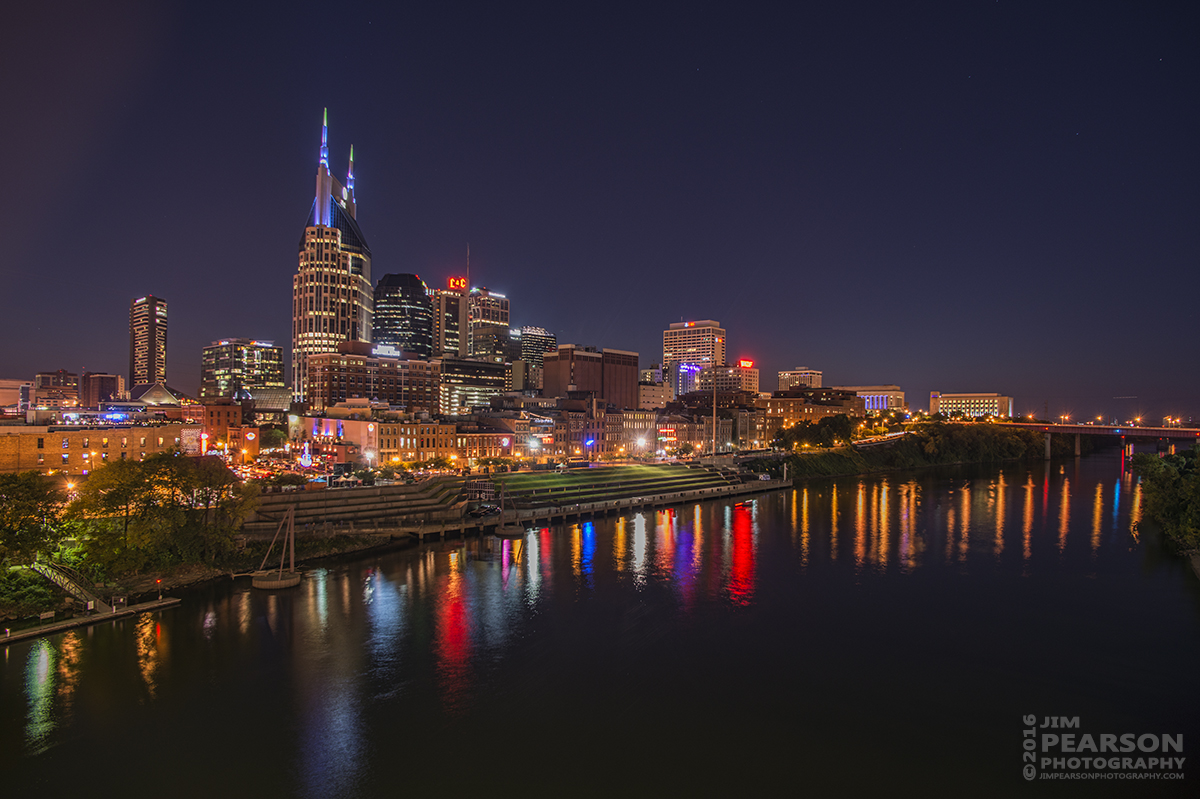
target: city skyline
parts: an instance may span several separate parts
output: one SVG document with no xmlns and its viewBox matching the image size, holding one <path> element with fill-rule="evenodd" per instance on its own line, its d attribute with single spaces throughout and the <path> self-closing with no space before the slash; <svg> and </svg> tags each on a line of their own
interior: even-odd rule
<svg viewBox="0 0 1200 799">
<path fill-rule="evenodd" d="M 172 303 L 166 382 L 194 393 L 203 346 L 223 336 L 289 341 L 286 280 L 295 272 L 295 238 L 310 195 L 316 116 L 329 106 L 329 151 L 347 154 L 354 136 L 359 194 L 378 274 L 414 273 L 436 288 L 463 271 L 470 242 L 472 281 L 511 298 L 513 326 L 542 325 L 564 343 L 638 351 L 644 368 L 658 360 L 657 340 L 669 322 L 717 318 L 729 332 L 728 361 L 752 358 L 765 376 L 802 365 L 823 371 L 826 385 L 898 383 L 914 406 L 924 407 L 930 392 L 998 392 L 1016 398 L 1015 412 L 1200 415 L 1200 378 L 1180 363 L 1176 329 L 1189 327 L 1193 312 L 1161 303 L 1196 288 L 1194 108 L 1197 56 L 1186 46 L 1197 12 L 1182 6 L 1144 15 L 1118 6 L 1088 6 L 1090 13 L 956 6 L 910 15 L 879 5 L 863 20 L 838 10 L 732 16 L 692 14 L 679 23 L 663 7 L 636 19 L 557 11 L 533 22 L 481 10 L 464 23 L 445 11 L 423 9 L 417 37 L 387 8 L 350 23 L 358 84 L 306 68 L 283 44 L 302 21 L 246 12 L 262 48 L 198 8 L 168 13 L 148 6 L 110 15 L 85 10 L 65 24 L 24 8 L 18 26 L 28 35 L 1 59 L 22 86 L 8 108 L 21 195 L 5 197 L 0 218 L 15 247 L 4 256 L 12 294 L 36 301 L 6 304 L 4 335 L 23 344 L 0 357 L 0 378 L 27 378 L 46 370 L 124 373 L 129 300 L 152 293 Z M 253 224 L 230 225 L 204 213 L 233 201 L 253 205 Z M 39 300 L 52 284 L 60 306 L 54 326 L 42 320 Z M 140 251 L 128 251 L 130 202 L 136 206 Z M 77 58 L 97 66 L 85 81 L 71 65 Z M 393 56 L 388 37 L 400 35 L 407 56 Z M 130 200 L 103 203 L 118 182 Z M 35 75 L 25 64 L 62 64 Z M 453 32 L 463 47 L 440 51 Z"/>
</svg>

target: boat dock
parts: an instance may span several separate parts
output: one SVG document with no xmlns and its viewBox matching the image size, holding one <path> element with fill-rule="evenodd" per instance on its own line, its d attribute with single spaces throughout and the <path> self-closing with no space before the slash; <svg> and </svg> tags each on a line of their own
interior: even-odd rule
<svg viewBox="0 0 1200 799">
<path fill-rule="evenodd" d="M 180 603 L 181 599 L 171 597 L 120 607 L 113 607 L 107 612 L 96 612 L 55 622 L 54 621 L 15 631 L 4 630 L 0 640 L 5 645 L 17 642 L 117 619 L 125 618 L 147 612 L 174 606 Z"/>
</svg>

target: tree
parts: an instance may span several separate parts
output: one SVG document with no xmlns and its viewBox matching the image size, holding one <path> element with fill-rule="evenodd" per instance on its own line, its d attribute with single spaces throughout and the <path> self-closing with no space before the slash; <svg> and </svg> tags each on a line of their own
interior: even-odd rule
<svg viewBox="0 0 1200 799">
<path fill-rule="evenodd" d="M 1148 514 L 1160 524 L 1164 533 L 1177 549 L 1185 553 L 1200 551 L 1200 472 L 1197 468 L 1197 450 L 1161 457 L 1141 452 L 1133 457 L 1132 466 L 1141 477 Z"/>
<path fill-rule="evenodd" d="M 178 562 L 214 561 L 232 550 L 234 535 L 259 494 L 257 485 L 243 485 L 216 457 L 190 458 L 173 451 L 153 455 L 140 462 L 117 461 L 95 470 L 72 510 L 87 522 L 86 561 L 105 572 L 137 572 L 151 565 L 163 566 Z"/>
<path fill-rule="evenodd" d="M 265 449 L 279 448 L 285 446 L 287 442 L 287 433 L 282 430 L 274 428 L 269 428 L 261 431 L 260 446 Z"/>
<path fill-rule="evenodd" d="M 57 545 L 61 533 L 63 496 L 56 484 L 51 478 L 32 471 L 23 473 L 0 475 L 0 556 L 3 560 L 25 562 L 35 559 L 38 553 L 52 549 Z"/>
</svg>

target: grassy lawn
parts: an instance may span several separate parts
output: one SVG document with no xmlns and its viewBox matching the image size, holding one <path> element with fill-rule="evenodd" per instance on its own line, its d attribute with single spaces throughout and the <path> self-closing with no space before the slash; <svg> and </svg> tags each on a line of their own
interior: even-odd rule
<svg viewBox="0 0 1200 799">
<path fill-rule="evenodd" d="M 640 480 L 679 478 L 700 473 L 684 466 L 672 465 L 655 466 L 645 465 L 623 465 L 574 470 L 561 474 L 553 472 L 521 473 L 504 473 L 492 475 L 494 481 L 503 483 L 511 490 L 522 491 L 536 489 L 579 487 L 594 485 L 629 482 Z"/>
</svg>

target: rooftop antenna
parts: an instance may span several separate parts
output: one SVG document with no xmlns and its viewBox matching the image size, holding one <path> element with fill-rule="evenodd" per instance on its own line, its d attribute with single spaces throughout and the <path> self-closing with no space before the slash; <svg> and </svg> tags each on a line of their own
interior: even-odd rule
<svg viewBox="0 0 1200 799">
<path fill-rule="evenodd" d="M 470 274 L 470 251 L 469 242 L 467 242 L 466 251 L 466 290 L 469 295 L 471 289 Z"/>
</svg>

